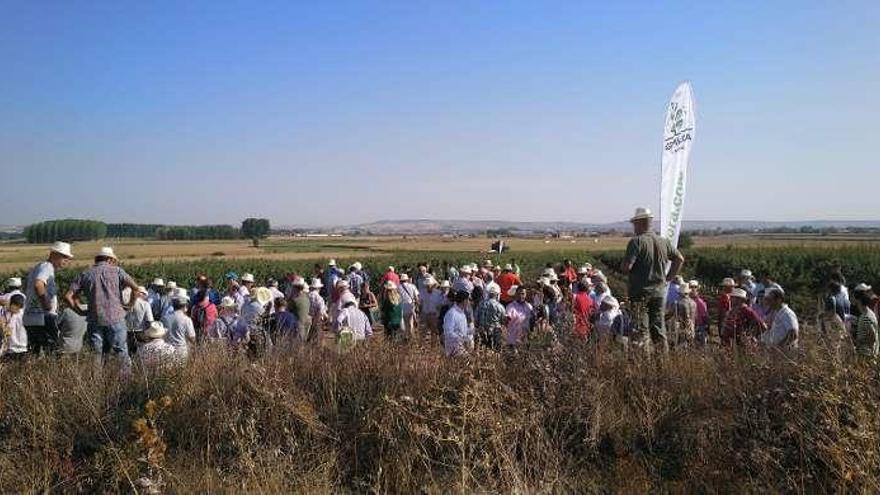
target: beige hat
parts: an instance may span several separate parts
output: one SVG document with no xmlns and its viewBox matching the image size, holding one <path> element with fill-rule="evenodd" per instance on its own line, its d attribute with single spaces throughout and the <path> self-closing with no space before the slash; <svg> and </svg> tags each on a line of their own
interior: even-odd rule
<svg viewBox="0 0 880 495">
<path fill-rule="evenodd" d="M 324 287 L 324 285 L 320 279 L 318 278 L 313 278 L 311 282 L 310 287 L 312 289 L 319 289 Z M 303 279 L 302 284 L 304 284 L 305 283 Z M 296 285 L 296 283 L 293 284 Z"/>
<path fill-rule="evenodd" d="M 21 288 L 22 286 L 22 279 L 18 277 L 11 277 L 13 278 L 9 278 L 6 282 L 6 286 L 9 288 Z"/>
<path fill-rule="evenodd" d="M 748 295 L 744 289 L 739 288 L 735 288 L 730 294 L 731 299 L 732 298 L 736 298 L 741 299 L 745 301 L 749 299 Z"/>
<path fill-rule="evenodd" d="M 504 265 L 503 270 L 506 271 L 513 271 L 513 267 L 512 264 L 508 263 Z"/>
<path fill-rule="evenodd" d="M 409 281 L 409 277 L 408 274 L 404 273 L 399 276 L 400 281 L 403 282 Z"/>
<path fill-rule="evenodd" d="M 690 286 L 687 284 L 681 283 L 678 289 L 679 294 L 683 295 L 687 295 L 691 293 L 692 292 Z"/>
<path fill-rule="evenodd" d="M 348 281 L 344 280 L 339 280 L 336 284 L 336 288 L 339 289 L 349 289 L 350 285 Z"/>
<path fill-rule="evenodd" d="M 62 255 L 68 258 L 72 258 L 74 257 L 71 250 L 71 245 L 68 243 L 59 241 L 54 243 L 50 248 L 50 252 L 54 252 Z"/>
<path fill-rule="evenodd" d="M 358 271 L 362 270 L 363 267 L 361 263 L 359 262 L 355 262 L 352 266 Z"/>
<path fill-rule="evenodd" d="M 736 283 L 733 279 L 728 277 L 729 278 L 724 278 L 721 284 L 722 287 L 735 287 Z"/>
<path fill-rule="evenodd" d="M 237 306 L 235 301 L 232 297 L 228 296 L 224 296 L 221 300 L 220 305 L 221 308 L 234 308 Z"/>
<path fill-rule="evenodd" d="M 142 333 L 143 336 L 150 339 L 161 339 L 166 335 L 167 331 L 162 322 L 158 321 L 153 321 L 148 328 L 145 329 Z"/>
<path fill-rule="evenodd" d="M 252 297 L 255 300 L 262 306 L 264 306 L 272 301 L 272 293 L 268 288 L 264 287 L 259 287 L 254 289 Z"/>
<path fill-rule="evenodd" d="M 472 272 L 471 266 L 469 265 L 464 265 L 460 267 L 459 272 L 463 274 L 471 274 Z"/>
<path fill-rule="evenodd" d="M 154 278 L 151 285 L 153 286 L 160 287 L 164 287 L 165 285 L 165 283 L 163 279 L 161 278 Z"/>
<path fill-rule="evenodd" d="M 486 291 L 490 294 L 500 295 L 501 291 L 501 289 L 499 285 L 495 283 L 489 283 L 487 287 Z"/>
<path fill-rule="evenodd" d="M 434 277 L 430 276 L 429 276 L 427 277 L 426 277 L 424 282 L 426 287 L 433 287 L 437 285 L 437 281 Z"/>
<path fill-rule="evenodd" d="M 333 267 L 337 266 L 336 265 L 336 260 L 334 259 L 330 259 L 328 262 L 328 266 Z"/>
<path fill-rule="evenodd" d="M 106 247 L 102 247 L 96 255 L 96 257 L 105 257 L 114 259 L 118 259 L 117 258 L 112 248 L 113 247 L 108 247 L 104 246 Z"/>
<path fill-rule="evenodd" d="M 688 282 L 688 286 L 692 289 L 698 289 L 700 288 L 700 284 L 699 281 L 695 280 L 691 280 Z"/>
<path fill-rule="evenodd" d="M 650 208 L 640 207 L 635 210 L 635 214 L 630 218 L 630 223 L 638 220 L 646 219 L 650 219 L 655 218 Z"/>
<path fill-rule="evenodd" d="M 165 289 L 168 290 L 176 290 L 178 287 L 175 281 L 168 281 L 166 285 L 165 283 Z"/>
<path fill-rule="evenodd" d="M 440 283 L 439 287 L 442 288 L 451 288 L 451 285 L 449 281 L 448 280 L 444 280 Z"/>
<path fill-rule="evenodd" d="M 292 287 L 305 287 L 306 283 L 304 278 L 300 276 L 295 276 L 291 283 Z M 319 286 L 323 288 L 323 285 Z M 314 281 L 312 285 L 314 286 Z M 319 279 L 315 279 L 313 280 L 318 280 Z"/>
<path fill-rule="evenodd" d="M 251 283 L 255 282 L 254 275 L 250 273 L 245 273 L 241 276 L 240 281 L 245 282 Z"/>
<path fill-rule="evenodd" d="M 175 299 L 183 300 L 188 302 L 190 299 L 187 290 L 184 288 L 175 288 L 174 291 L 172 298 Z"/>
</svg>

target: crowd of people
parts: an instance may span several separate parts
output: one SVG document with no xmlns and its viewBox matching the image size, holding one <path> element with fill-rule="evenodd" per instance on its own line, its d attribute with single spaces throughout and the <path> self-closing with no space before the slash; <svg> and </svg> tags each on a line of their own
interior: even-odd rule
<svg viewBox="0 0 880 495">
<path fill-rule="evenodd" d="M 358 261 L 344 268 L 331 259 L 308 274 L 291 274 L 258 282 L 252 273 L 226 273 L 219 287 L 203 274 L 188 288 L 156 277 L 146 286 L 140 285 L 121 267 L 112 247 L 103 247 L 94 257 L 94 264 L 76 276 L 62 295 L 55 280 L 55 271 L 66 266 L 73 257 L 70 244 L 56 241 L 45 260 L 34 266 L 25 280 L 10 278 L 0 299 L 3 361 L 16 361 L 41 354 L 68 356 L 80 355 L 85 343 L 97 365 L 112 357 L 128 368 L 134 359 L 146 366 L 174 365 L 185 361 L 194 348 L 216 346 L 258 357 L 274 350 L 321 344 L 331 334 L 342 351 L 371 338 L 380 325 L 386 341 L 405 342 L 416 339 L 440 342 L 447 356 L 464 356 L 478 349 L 495 352 L 534 344 L 557 346 L 568 338 L 600 345 L 665 352 L 672 348 L 701 348 L 715 335 L 723 345 L 752 351 L 761 347 L 789 350 L 798 348 L 800 331 L 797 315 L 787 303 L 785 289 L 766 273 L 758 281 L 747 268 L 720 282 L 717 300 L 706 301 L 701 283 L 678 275 L 686 260 L 670 241 L 651 231 L 651 210 L 641 207 L 631 219 L 634 231 L 619 270 L 628 276 L 627 298 L 614 297 L 606 274 L 588 263 L 577 265 L 571 260 L 547 265 L 537 279 L 525 280 L 516 263 L 497 265 L 491 260 L 459 266 L 420 264 L 412 269 L 389 266 L 381 273 L 371 273 Z M 878 355 L 877 299 L 866 283 L 855 286 L 851 297 L 841 273 L 831 275 L 821 318 L 821 331 L 839 346 L 848 341 L 860 356 Z"/>
</svg>

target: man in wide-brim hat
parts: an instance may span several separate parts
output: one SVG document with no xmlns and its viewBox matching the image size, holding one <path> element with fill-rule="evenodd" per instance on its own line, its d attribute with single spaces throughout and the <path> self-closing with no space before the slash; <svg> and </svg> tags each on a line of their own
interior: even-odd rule
<svg viewBox="0 0 880 495">
<path fill-rule="evenodd" d="M 684 258 L 668 239 L 660 236 L 651 230 L 653 214 L 649 208 L 637 208 L 630 220 L 633 226 L 634 235 L 628 243 L 624 259 L 621 265 L 621 271 L 629 275 L 628 289 L 635 328 L 633 343 L 640 347 L 646 347 L 649 338 L 654 347 L 663 352 L 669 349 L 665 323 L 665 310 L 664 303 L 668 283 L 677 276 L 684 262 Z"/>
</svg>

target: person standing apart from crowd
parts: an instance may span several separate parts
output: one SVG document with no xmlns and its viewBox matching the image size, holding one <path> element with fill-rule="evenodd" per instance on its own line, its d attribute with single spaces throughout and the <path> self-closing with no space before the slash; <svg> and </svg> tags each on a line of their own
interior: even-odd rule
<svg viewBox="0 0 880 495">
<path fill-rule="evenodd" d="M 75 278 L 64 297 L 69 307 L 81 312 L 75 300 L 80 293 L 87 295 L 88 305 L 87 315 L 88 325 L 87 333 L 91 349 L 95 354 L 96 365 L 100 365 L 104 355 L 109 354 L 120 361 L 124 369 L 129 369 L 131 362 L 128 352 L 127 337 L 128 328 L 125 321 L 126 313 L 121 301 L 121 292 L 123 287 L 129 287 L 135 294 L 140 286 L 118 265 L 116 256 L 111 247 L 103 247 L 94 258 L 95 264 Z"/>
<path fill-rule="evenodd" d="M 785 294 L 782 289 L 774 288 L 766 289 L 764 299 L 771 311 L 770 316 L 770 328 L 762 334 L 761 339 L 764 346 L 788 349 L 797 349 L 799 344 L 799 325 L 796 314 L 785 302 Z"/>
<path fill-rule="evenodd" d="M 444 316 L 443 327 L 443 341 L 445 353 L 447 357 L 455 357 L 467 355 L 473 349 L 473 337 L 469 323 L 464 309 L 471 304 L 469 294 L 458 292 L 453 296 L 453 304 Z"/>
<path fill-rule="evenodd" d="M 852 337 L 852 341 L 856 352 L 859 356 L 866 357 L 876 357 L 880 351 L 880 339 L 878 339 L 878 321 L 872 306 L 874 296 L 870 286 L 861 283 L 853 295 L 853 301 L 859 315 L 854 326 Z"/>
<path fill-rule="evenodd" d="M 645 348 L 650 336 L 650 341 L 657 350 L 665 353 L 668 349 L 668 341 L 664 318 L 664 307 L 667 284 L 677 276 L 684 262 L 684 257 L 668 240 L 651 231 L 652 213 L 648 208 L 638 208 L 630 220 L 635 234 L 628 243 L 624 260 L 621 267 L 623 272 L 629 274 L 628 284 L 630 305 L 636 327 L 635 344 Z"/>
<path fill-rule="evenodd" d="M 73 257 L 70 244 L 62 242 L 56 242 L 51 247 L 47 260 L 39 263 L 32 268 L 28 275 L 25 290 L 25 304 L 22 319 L 27 335 L 27 343 L 29 351 L 34 354 L 51 353 L 56 349 L 58 330 L 57 326 L 58 290 L 55 279 L 56 270 L 64 268 Z"/>
</svg>

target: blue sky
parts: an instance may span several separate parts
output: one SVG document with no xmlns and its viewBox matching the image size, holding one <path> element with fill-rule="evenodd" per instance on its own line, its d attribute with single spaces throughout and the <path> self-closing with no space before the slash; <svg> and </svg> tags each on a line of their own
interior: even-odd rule
<svg viewBox="0 0 880 495">
<path fill-rule="evenodd" d="M 698 220 L 880 219 L 877 143 L 880 102 L 880 2 L 416 2 L 3 2 L 0 28 L 0 158 L 5 179 L 0 224 L 21 224 L 46 218 L 79 217 L 162 223 L 236 223 L 248 216 L 267 216 L 276 224 L 346 224 L 383 219 L 422 218 L 613 221 L 627 217 L 635 206 L 657 204 L 664 105 L 678 82 L 688 78 L 694 86 L 699 114 L 684 218 Z"/>
</svg>

